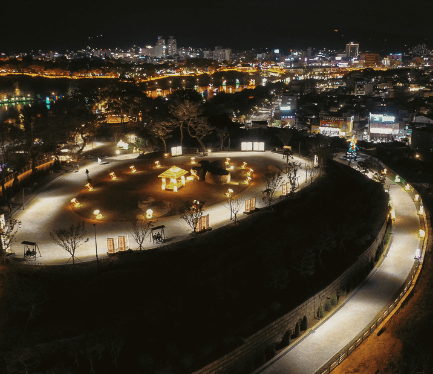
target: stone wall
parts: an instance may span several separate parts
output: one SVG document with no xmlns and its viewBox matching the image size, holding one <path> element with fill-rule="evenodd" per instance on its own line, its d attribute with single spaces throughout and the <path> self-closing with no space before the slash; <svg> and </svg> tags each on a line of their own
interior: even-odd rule
<svg viewBox="0 0 433 374">
<path fill-rule="evenodd" d="M 285 315 L 281 317 L 259 331 L 244 340 L 244 344 L 227 354 L 197 371 L 193 374 L 230 373 L 238 373 L 249 368 L 253 368 L 253 363 L 254 358 L 263 353 L 264 349 L 281 341 L 284 334 L 289 330 L 294 331 L 296 323 L 300 323 L 303 317 L 306 316 L 308 320 L 313 320 L 316 316 L 320 305 L 324 306 L 326 299 L 341 291 L 346 291 L 348 283 L 358 276 L 375 256 L 377 250 L 383 241 L 387 226 L 386 220 L 375 240 L 364 252 L 359 258 L 356 263 L 349 268 L 339 277 L 327 287 Z"/>
</svg>

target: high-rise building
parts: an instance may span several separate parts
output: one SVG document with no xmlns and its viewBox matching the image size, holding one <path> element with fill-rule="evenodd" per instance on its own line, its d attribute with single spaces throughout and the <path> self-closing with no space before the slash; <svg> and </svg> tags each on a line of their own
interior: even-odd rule
<svg viewBox="0 0 433 374">
<path fill-rule="evenodd" d="M 155 57 L 160 58 L 165 58 L 166 56 L 166 50 L 165 39 L 162 38 L 162 36 L 158 36 L 157 42 L 155 48 Z"/>
<path fill-rule="evenodd" d="M 177 53 L 177 43 L 173 36 L 169 36 L 167 52 L 168 57 L 169 56 L 175 56 Z"/>
<path fill-rule="evenodd" d="M 351 42 L 348 44 L 346 44 L 346 57 L 349 58 L 354 58 L 358 57 L 359 51 L 359 45 L 360 44 Z"/>
</svg>

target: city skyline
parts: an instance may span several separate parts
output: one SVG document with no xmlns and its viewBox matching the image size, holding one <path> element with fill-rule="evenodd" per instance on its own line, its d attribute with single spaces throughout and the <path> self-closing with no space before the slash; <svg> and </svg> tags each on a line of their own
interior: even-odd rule
<svg viewBox="0 0 433 374">
<path fill-rule="evenodd" d="M 386 52 L 402 51 L 413 44 L 432 41 L 433 30 L 428 21 L 426 12 L 419 12 L 419 8 L 408 2 L 382 2 L 379 6 L 371 0 L 348 6 L 342 2 L 324 3 L 312 0 L 299 4 L 287 4 L 273 0 L 255 7 L 245 1 L 230 3 L 226 1 L 210 4 L 192 1 L 182 7 L 173 1 L 147 4 L 133 0 L 129 0 L 109 6 L 99 1 L 88 3 L 80 0 L 59 5 L 53 3 L 43 7 L 36 3 L 21 4 L 7 3 L 2 11 L 2 24 L 5 31 L 0 39 L 0 52 L 28 52 L 32 50 L 73 50 L 90 46 L 96 48 L 124 48 L 154 44 L 159 34 L 167 39 L 172 34 L 177 40 L 178 46 L 204 48 L 212 48 L 217 45 L 232 49 L 269 48 L 292 49 L 312 47 L 344 48 L 349 41 L 359 43 L 361 48 Z"/>
</svg>

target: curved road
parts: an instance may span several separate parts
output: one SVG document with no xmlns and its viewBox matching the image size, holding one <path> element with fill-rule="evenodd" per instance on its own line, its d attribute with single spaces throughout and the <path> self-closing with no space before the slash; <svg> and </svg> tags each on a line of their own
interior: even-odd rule
<svg viewBox="0 0 433 374">
<path fill-rule="evenodd" d="M 17 235 L 16 240 L 12 247 L 15 257 L 23 259 L 23 246 L 19 243 L 26 241 L 38 243 L 42 256 L 37 255 L 36 261 L 29 260 L 28 264 L 60 265 L 65 264 L 71 258 L 67 252 L 52 242 L 49 233 L 54 229 L 65 228 L 84 219 L 75 214 L 70 207 L 70 200 L 81 192 L 85 183 L 85 169 L 87 168 L 93 181 L 107 176 L 110 168 L 124 164 L 127 170 L 133 163 L 138 154 L 128 154 L 104 159 L 101 165 L 94 162 L 85 166 L 77 173 L 72 172 L 63 174 L 46 185 L 25 204 L 25 210 L 16 210 L 14 217 L 22 222 L 22 226 Z M 129 222 L 121 221 L 96 221 L 86 220 L 87 236 L 91 239 L 76 250 L 76 257 L 82 261 L 90 261 L 95 260 L 95 244 L 93 223 L 96 223 L 96 230 L 98 253 L 99 259 L 107 255 L 107 238 L 116 238 L 121 235 L 129 235 L 129 241 L 132 248 L 138 247 L 135 243 L 130 232 L 132 227 Z M 281 154 L 266 152 L 219 152 L 203 159 L 226 158 L 247 159 L 248 165 L 256 170 L 266 170 L 269 165 L 276 165 L 283 168 L 285 164 Z M 171 242 L 184 239 L 190 234 L 191 230 L 185 222 L 177 215 L 158 219 L 157 225 L 165 225 L 165 235 Z M 210 226 L 214 229 L 229 223 L 230 210 L 222 203 L 209 206 L 205 206 L 205 214 L 210 214 Z M 257 207 L 264 206 L 260 199 L 261 192 L 263 185 L 261 178 L 257 175 L 251 185 L 242 193 L 242 198 L 256 197 Z M 165 167 L 189 162 L 191 156 L 181 156 L 165 159 L 161 162 Z M 146 239 L 144 243 L 144 249 L 158 246 Z M 305 173 L 300 169 L 300 174 L 301 187 L 305 182 Z M 305 160 L 295 159 L 305 166 Z M 148 165 L 153 165 L 154 160 L 148 160 Z M 242 213 L 237 216 L 242 219 Z M 197 161 L 202 158 L 196 157 Z"/>
<path fill-rule="evenodd" d="M 416 249 L 419 248 L 419 239 L 418 235 L 420 224 L 415 205 L 410 196 L 399 186 L 391 183 L 390 192 L 391 203 L 396 213 L 396 219 L 393 228 L 392 241 L 386 257 L 379 267 L 373 270 L 367 279 L 366 283 L 353 294 L 341 308 L 317 328 L 311 331 L 298 343 L 289 348 L 254 373 L 273 374 L 309 374 L 314 373 L 324 365 L 362 331 L 376 317 L 379 312 L 389 305 L 391 299 L 405 281 L 413 266 Z"/>
</svg>

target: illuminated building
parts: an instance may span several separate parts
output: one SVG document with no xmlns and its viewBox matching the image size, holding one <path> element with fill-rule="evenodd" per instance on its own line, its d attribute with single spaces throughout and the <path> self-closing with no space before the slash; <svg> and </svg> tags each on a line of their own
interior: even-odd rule
<svg viewBox="0 0 433 374">
<path fill-rule="evenodd" d="M 377 54 L 364 54 L 363 56 L 362 54 L 362 59 L 364 62 L 364 67 L 374 67 L 378 65 L 379 63 L 379 55 Z"/>
<path fill-rule="evenodd" d="M 169 36 L 167 52 L 168 57 L 169 56 L 175 56 L 177 53 L 177 43 L 173 36 Z"/>
<path fill-rule="evenodd" d="M 352 136 L 353 128 L 353 122 L 354 118 L 353 116 L 345 117 L 337 117 L 325 116 L 320 118 L 320 126 L 314 125 L 311 126 L 311 133 L 319 133 L 326 136 L 336 136 L 348 138 Z"/>
<path fill-rule="evenodd" d="M 399 124 L 395 116 L 387 114 L 376 114 L 370 113 L 369 120 L 370 141 L 390 141 L 394 139 L 399 133 Z"/>
<path fill-rule="evenodd" d="M 359 45 L 360 44 L 351 42 L 348 44 L 346 44 L 346 57 L 351 59 L 353 58 L 357 58 L 359 53 Z"/>
</svg>

